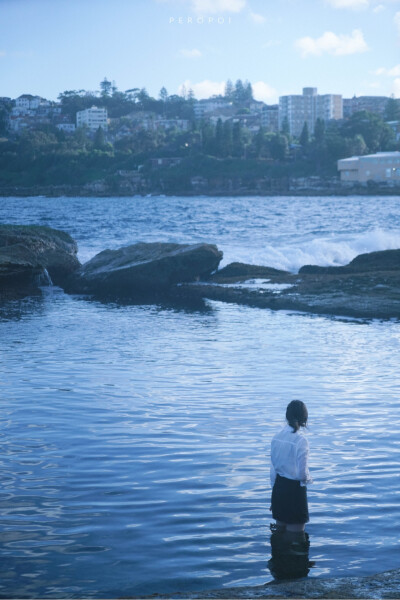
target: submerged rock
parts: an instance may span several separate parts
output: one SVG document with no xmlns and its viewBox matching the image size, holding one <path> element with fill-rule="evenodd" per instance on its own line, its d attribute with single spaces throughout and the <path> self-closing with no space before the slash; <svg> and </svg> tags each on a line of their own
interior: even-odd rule
<svg viewBox="0 0 400 600">
<path fill-rule="evenodd" d="M 77 244 L 67 233 L 43 226 L 0 225 L 0 286 L 4 288 L 14 285 L 40 284 L 40 277 L 45 275 L 46 269 L 55 285 L 61 285 L 70 274 L 80 267 L 80 263 L 77 258 Z"/>
<path fill-rule="evenodd" d="M 222 258 L 222 254 L 215 245 L 205 244 L 197 244 L 193 245 L 168 243 L 139 243 L 116 250 L 104 250 L 82 266 L 82 267 L 70 280 L 66 290 L 81 293 L 86 293 L 112 297 L 133 297 L 145 293 L 149 294 L 167 289 L 178 283 L 195 281 L 208 276 L 217 268 Z"/>
</svg>

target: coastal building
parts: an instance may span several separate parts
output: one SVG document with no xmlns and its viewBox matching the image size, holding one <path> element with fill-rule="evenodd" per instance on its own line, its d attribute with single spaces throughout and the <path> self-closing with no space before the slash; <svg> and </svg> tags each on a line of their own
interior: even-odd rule
<svg viewBox="0 0 400 600">
<path fill-rule="evenodd" d="M 269 106 L 264 106 L 261 115 L 261 124 L 264 129 L 268 132 L 272 132 L 276 133 L 279 132 L 279 105 L 271 105 Z"/>
<path fill-rule="evenodd" d="M 350 118 L 355 112 L 366 111 L 378 114 L 382 117 L 385 113 L 389 97 L 383 96 L 362 96 L 358 97 L 354 96 L 353 98 L 347 99 L 343 99 L 343 118 Z"/>
<path fill-rule="evenodd" d="M 338 167 L 341 181 L 346 182 L 353 182 L 366 183 L 367 181 L 384 182 L 391 184 L 400 184 L 400 152 L 396 151 L 394 152 L 380 152 L 375 154 L 360 156 L 355 156 L 344 159 L 338 160 Z"/>
<path fill-rule="evenodd" d="M 212 98 L 196 101 L 193 106 L 194 113 L 196 120 L 201 120 L 206 114 L 220 109 L 224 109 L 228 108 L 232 106 L 232 102 L 228 101 L 223 98 Z"/>
<path fill-rule="evenodd" d="M 288 95 L 279 97 L 279 129 L 281 129 L 286 119 L 287 120 L 290 132 L 293 136 L 300 137 L 305 122 L 307 124 L 310 133 L 314 133 L 315 123 L 318 118 L 327 121 L 334 119 L 343 119 L 342 95 L 336 94 L 332 94 L 318 95 L 317 88 L 309 87 L 305 87 L 303 91 L 302 95 Z"/>
<path fill-rule="evenodd" d="M 57 125 L 58 123 L 65 122 L 66 118 L 62 114 L 62 108 L 61 104 L 41 97 L 28 94 L 23 94 L 12 102 L 13 105 L 9 114 L 8 125 L 10 130 L 17 133 L 26 130 L 34 129 L 38 126 L 43 125 Z M 11 107 L 11 103 L 8 102 L 8 106 Z"/>
<path fill-rule="evenodd" d="M 172 167 L 177 165 L 181 163 L 182 159 L 183 158 L 177 157 L 164 157 L 160 158 L 152 158 L 149 160 L 152 168 L 168 167 Z"/>
<path fill-rule="evenodd" d="M 63 123 L 59 123 L 56 125 L 57 129 L 66 133 L 74 133 L 74 132 L 76 129 L 76 127 L 74 123 L 62 122 Z"/>
<path fill-rule="evenodd" d="M 327 94 L 323 95 L 316 95 L 316 119 L 320 119 L 326 122 L 332 120 L 339 120 L 343 118 L 343 100 L 341 95 L 337 94 Z"/>
<path fill-rule="evenodd" d="M 239 122 L 243 128 L 247 129 L 253 133 L 257 133 L 260 127 L 261 123 L 261 114 L 249 114 L 243 113 L 245 114 L 236 114 L 231 120 L 233 124 Z"/>
<path fill-rule="evenodd" d="M 189 120 L 185 119 L 169 119 L 159 118 L 153 122 L 156 129 L 162 129 L 164 130 L 175 129 L 179 131 L 189 131 Z"/>
<path fill-rule="evenodd" d="M 258 113 L 263 111 L 266 106 L 266 104 L 262 101 L 258 101 L 254 100 L 250 102 L 248 106 L 251 113 Z"/>
<path fill-rule="evenodd" d="M 29 94 L 24 94 L 20 96 L 15 100 L 15 108 L 22 112 L 30 110 L 34 110 L 38 108 L 40 104 L 42 99 L 38 96 L 34 96 Z"/>
<path fill-rule="evenodd" d="M 107 109 L 103 108 L 99 108 L 95 106 L 91 106 L 93 107 L 77 112 L 76 115 L 76 126 L 81 127 L 85 126 L 92 131 L 96 131 L 100 126 L 103 130 L 107 130 L 108 122 Z"/>
</svg>

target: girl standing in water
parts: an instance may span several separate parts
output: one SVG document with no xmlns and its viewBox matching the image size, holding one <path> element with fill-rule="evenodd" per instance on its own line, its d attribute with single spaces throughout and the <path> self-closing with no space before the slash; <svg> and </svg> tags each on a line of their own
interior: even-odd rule
<svg viewBox="0 0 400 600">
<path fill-rule="evenodd" d="M 270 474 L 272 490 L 271 507 L 273 517 L 276 521 L 277 530 L 298 533 L 304 531 L 305 525 L 309 520 L 307 493 L 306 485 L 312 482 L 309 471 L 308 464 L 309 444 L 301 429 L 307 426 L 308 412 L 304 403 L 299 400 L 292 400 L 287 407 L 286 414 L 287 425 L 273 437 L 271 444 L 271 467 Z"/>
</svg>

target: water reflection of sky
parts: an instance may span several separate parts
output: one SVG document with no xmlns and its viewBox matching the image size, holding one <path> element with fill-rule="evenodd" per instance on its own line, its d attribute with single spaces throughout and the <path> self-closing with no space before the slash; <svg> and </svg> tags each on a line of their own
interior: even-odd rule
<svg viewBox="0 0 400 600">
<path fill-rule="evenodd" d="M 311 462 L 315 484 L 309 487 L 311 560 L 316 562 L 312 576 L 369 574 L 398 566 L 399 534 L 399 487 L 400 446 L 395 425 L 398 406 L 397 352 L 399 337 L 396 324 L 379 322 L 364 323 L 254 309 L 210 302 L 206 312 L 191 312 L 151 307 L 109 306 L 53 292 L 41 299 L 12 305 L 0 325 L 2 343 L 1 388 L 5 394 L 0 410 L 4 509 L 2 513 L 2 594 L 12 588 L 21 594 L 66 593 L 103 597 L 117 593 L 144 593 L 264 583 L 270 579 L 268 452 L 271 436 L 281 426 L 287 400 L 299 396 L 309 405 Z"/>
</svg>

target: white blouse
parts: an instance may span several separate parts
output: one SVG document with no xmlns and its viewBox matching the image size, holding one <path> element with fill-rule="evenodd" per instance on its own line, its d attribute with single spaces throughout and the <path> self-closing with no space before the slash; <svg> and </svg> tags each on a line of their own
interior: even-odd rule
<svg viewBox="0 0 400 600">
<path fill-rule="evenodd" d="M 301 481 L 301 486 L 305 486 L 313 482 L 309 472 L 308 463 L 309 446 L 308 441 L 301 430 L 294 432 L 292 426 L 286 425 L 282 430 L 273 437 L 271 444 L 271 463 L 270 474 L 271 486 L 273 487 L 277 474 L 289 479 Z"/>
</svg>

